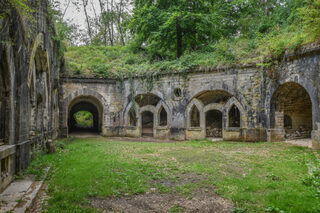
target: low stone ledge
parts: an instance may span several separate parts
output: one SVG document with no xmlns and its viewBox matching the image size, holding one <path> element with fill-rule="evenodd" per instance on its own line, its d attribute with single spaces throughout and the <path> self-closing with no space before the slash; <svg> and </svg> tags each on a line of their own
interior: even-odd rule
<svg viewBox="0 0 320 213">
<path fill-rule="evenodd" d="M 168 130 L 170 129 L 166 126 L 159 126 L 154 128 L 157 130 Z"/>
<path fill-rule="evenodd" d="M 186 131 L 186 139 L 190 140 L 197 139 L 205 139 L 205 130 L 203 128 L 199 127 L 189 127 Z"/>
<path fill-rule="evenodd" d="M 225 130 L 223 130 L 223 140 L 228 141 L 242 141 L 241 135 L 240 132 L 240 128 L 229 128 Z"/>
<path fill-rule="evenodd" d="M 268 132 L 268 141 L 273 142 L 280 142 L 285 140 L 285 130 L 283 129 L 269 129 Z"/>
<path fill-rule="evenodd" d="M 2 145 L 4 146 L 0 146 L 0 159 L 2 159 L 14 154 L 16 151 L 16 146 L 14 145 Z"/>
</svg>

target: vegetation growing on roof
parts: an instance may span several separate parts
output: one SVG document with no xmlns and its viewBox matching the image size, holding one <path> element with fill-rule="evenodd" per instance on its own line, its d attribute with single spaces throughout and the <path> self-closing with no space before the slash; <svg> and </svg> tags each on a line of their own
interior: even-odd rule
<svg viewBox="0 0 320 213">
<path fill-rule="evenodd" d="M 66 40 L 68 44 L 66 50 L 66 75 L 99 77 L 124 79 L 122 78 L 139 75 L 151 75 L 167 72 L 178 72 L 183 73 L 190 70 L 214 68 L 222 66 L 231 66 L 237 64 L 254 64 L 260 66 L 270 66 L 280 60 L 285 51 L 292 51 L 303 45 L 318 41 L 320 34 L 320 0 L 280 0 L 256 1 L 252 0 L 246 1 L 241 0 L 233 1 L 220 0 L 216 1 L 181 0 L 177 1 L 155 0 L 133 0 L 133 6 L 128 7 L 128 0 L 123 0 L 122 8 L 131 8 L 132 12 L 127 14 L 121 23 L 121 31 L 116 20 L 118 11 L 105 10 L 104 14 L 100 17 L 95 17 L 95 24 L 88 22 L 88 32 L 90 29 L 90 35 L 86 32 L 76 38 L 81 38 L 80 43 L 74 42 L 74 30 L 65 30 L 61 40 Z M 101 4 L 102 9 L 106 5 Z M 112 33 L 109 29 L 115 29 Z"/>
</svg>

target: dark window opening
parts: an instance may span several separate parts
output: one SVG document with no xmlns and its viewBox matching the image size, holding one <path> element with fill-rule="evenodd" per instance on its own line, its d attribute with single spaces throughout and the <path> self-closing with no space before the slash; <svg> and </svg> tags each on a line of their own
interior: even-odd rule
<svg viewBox="0 0 320 213">
<path fill-rule="evenodd" d="M 180 88 L 176 88 L 175 87 L 174 92 L 175 97 L 181 97 L 182 95 L 182 90 Z"/>
<path fill-rule="evenodd" d="M 154 127 L 153 113 L 148 111 L 144 111 L 146 112 L 143 112 L 141 116 L 142 116 L 142 136 L 154 137 L 153 136 L 153 125 Z"/>
<path fill-rule="evenodd" d="M 200 127 L 200 113 L 197 107 L 194 105 L 191 110 L 190 117 L 190 126 L 193 127 Z"/>
<path fill-rule="evenodd" d="M 229 127 L 240 127 L 240 112 L 238 108 L 234 105 L 233 105 L 230 110 L 228 114 L 229 116 Z"/>
<path fill-rule="evenodd" d="M 222 112 L 221 112 L 217 110 L 211 110 L 206 113 L 206 136 L 209 137 L 221 138 L 222 136 Z"/>
<path fill-rule="evenodd" d="M 167 114 L 166 110 L 162 107 L 161 111 L 160 112 L 160 123 L 159 121 L 160 126 L 167 126 Z"/>
</svg>

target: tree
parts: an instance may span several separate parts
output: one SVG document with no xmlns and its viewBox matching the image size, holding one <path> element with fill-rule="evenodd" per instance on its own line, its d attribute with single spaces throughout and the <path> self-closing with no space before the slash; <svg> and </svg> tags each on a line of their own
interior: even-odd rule
<svg viewBox="0 0 320 213">
<path fill-rule="evenodd" d="M 90 42 L 91 44 L 93 40 L 93 36 L 91 30 L 90 22 L 89 17 L 87 12 L 88 0 L 82 0 L 83 9 L 85 14 L 87 26 L 88 34 L 89 36 Z"/>
<path fill-rule="evenodd" d="M 130 28 L 134 36 L 134 48 L 137 49 L 145 47 L 154 57 L 165 58 L 171 58 L 180 57 L 186 51 L 197 49 L 211 41 L 216 41 L 223 36 L 235 33 L 231 20 L 234 9 L 229 1 L 219 0 L 215 1 L 201 0 L 178 0 L 174 1 L 166 0 L 136 0 L 134 6 L 135 6 L 133 18 L 130 24 Z"/>
</svg>

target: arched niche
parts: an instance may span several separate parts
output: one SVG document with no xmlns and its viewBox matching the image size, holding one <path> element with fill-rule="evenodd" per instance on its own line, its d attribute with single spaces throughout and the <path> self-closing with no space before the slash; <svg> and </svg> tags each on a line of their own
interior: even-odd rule
<svg viewBox="0 0 320 213">
<path fill-rule="evenodd" d="M 164 107 L 161 107 L 159 111 L 159 126 L 167 126 L 168 124 L 168 119 L 167 112 Z"/>
<path fill-rule="evenodd" d="M 311 137 L 312 125 L 312 102 L 310 97 L 308 93 L 304 87 L 297 83 L 293 82 L 288 82 L 279 86 L 273 94 L 271 101 L 270 108 L 270 124 L 271 128 L 276 129 L 285 129 L 285 136 L 290 139 L 309 138 Z"/>
<path fill-rule="evenodd" d="M 246 112 L 240 102 L 234 97 L 233 97 L 231 98 L 230 98 L 226 104 L 225 104 L 223 112 L 225 122 L 224 123 L 224 128 L 228 129 L 229 128 L 247 128 L 247 116 Z M 231 116 L 235 116 L 233 117 L 231 119 Z M 239 121 L 240 118 L 240 123 Z"/>
<path fill-rule="evenodd" d="M 241 116 L 240 111 L 236 105 L 232 105 L 228 112 L 228 126 L 231 127 L 236 128 L 240 128 L 241 126 Z"/>
<path fill-rule="evenodd" d="M 200 112 L 196 105 L 193 105 L 190 112 L 190 127 L 200 127 Z"/>
<path fill-rule="evenodd" d="M 193 99 L 187 106 L 185 113 L 185 115 L 186 127 L 189 128 L 195 127 L 204 128 L 205 124 L 204 112 L 203 111 L 204 106 L 203 105 L 199 100 L 195 99 Z"/>
<path fill-rule="evenodd" d="M 157 105 L 156 108 L 156 115 L 155 117 L 156 121 L 155 126 L 160 127 L 169 127 L 171 123 L 172 119 L 171 110 L 170 112 L 169 108 L 165 102 L 161 100 Z"/>
</svg>

